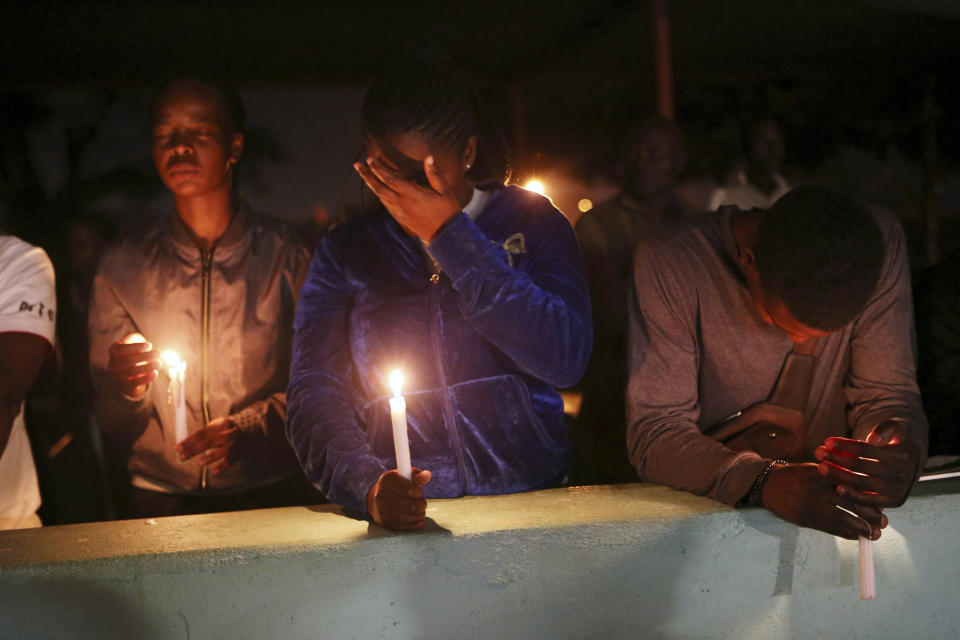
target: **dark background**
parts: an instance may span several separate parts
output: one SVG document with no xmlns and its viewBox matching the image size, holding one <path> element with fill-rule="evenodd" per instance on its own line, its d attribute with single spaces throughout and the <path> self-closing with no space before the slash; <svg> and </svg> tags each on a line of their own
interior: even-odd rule
<svg viewBox="0 0 960 640">
<path fill-rule="evenodd" d="M 12 133 L 65 116 L 49 106 L 50 95 L 64 92 L 130 102 L 129 95 L 144 97 L 160 80 L 186 74 L 217 75 L 232 81 L 245 92 L 258 88 L 289 92 L 354 87 L 350 99 L 326 97 L 332 103 L 355 105 L 371 76 L 410 44 L 429 42 L 445 47 L 473 80 L 514 145 L 519 178 L 557 164 L 584 181 L 604 170 L 626 123 L 654 112 L 653 44 L 650 2 L 345 2 L 277 2 L 266 3 L 197 2 L 185 7 L 169 3 L 33 3 L 0 11 L 0 52 L 5 180 L 10 181 Z M 740 119 L 770 114 L 784 124 L 788 143 L 787 176 L 817 180 L 826 163 L 828 179 L 893 208 L 910 221 L 922 203 L 923 112 L 925 101 L 937 144 L 934 170 L 940 182 L 938 206 L 949 216 L 955 207 L 948 176 L 957 158 L 957 102 L 955 62 L 960 56 L 960 5 L 949 0 L 756 1 L 676 0 L 669 4 L 677 117 L 687 133 L 690 161 L 688 174 L 718 177 L 738 150 L 736 128 Z M 288 142 L 268 129 L 285 115 L 264 109 L 253 130 L 263 132 L 263 145 L 251 145 L 250 158 L 284 163 L 297 155 Z M 70 207 L 83 209 L 111 190 L 142 191 L 156 185 L 146 164 L 142 181 L 130 174 L 73 198 Z M 338 130 L 355 124 L 317 114 L 315 125 Z M 330 190 L 318 199 L 326 208 L 340 208 L 342 196 Z M 898 171 L 899 193 L 891 193 L 890 179 L 861 174 Z M 302 206 L 285 217 L 307 219 L 311 213 Z M 145 145 L 145 139 L 129 135 L 129 145 Z M 75 139 L 73 152 L 83 154 L 84 141 Z M 11 188 L 3 193 L 9 211 Z"/>
</svg>

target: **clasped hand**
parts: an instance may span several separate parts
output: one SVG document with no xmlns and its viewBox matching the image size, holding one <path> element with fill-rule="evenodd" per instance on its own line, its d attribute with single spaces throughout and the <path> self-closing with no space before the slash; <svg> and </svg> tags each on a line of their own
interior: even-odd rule
<svg viewBox="0 0 960 640">
<path fill-rule="evenodd" d="M 849 539 L 860 537 L 878 539 L 889 522 L 882 509 L 898 506 L 904 502 L 915 477 L 919 453 L 914 445 L 904 441 L 902 423 L 888 422 L 877 426 L 865 442 L 839 437 L 828 438 L 814 453 L 820 464 L 812 463 L 779 465 L 772 469 L 760 497 L 764 506 L 779 517 L 799 525 L 813 528 Z"/>
<path fill-rule="evenodd" d="M 904 438 L 902 422 L 885 422 L 877 426 L 868 437 L 866 442 L 846 438 L 834 437 L 828 438 L 823 446 L 816 448 L 815 457 L 820 461 L 819 472 L 836 484 L 836 492 L 860 504 L 883 508 L 899 506 L 903 504 L 916 477 L 919 452 L 916 446 Z"/>
<path fill-rule="evenodd" d="M 454 193 L 438 169 L 433 156 L 426 156 L 423 164 L 429 187 L 418 184 L 404 177 L 401 173 L 375 158 L 367 158 L 365 163 L 359 161 L 353 166 L 391 215 L 405 231 L 420 238 L 424 242 L 429 243 L 440 228 L 450 219 L 461 211 L 461 207 Z"/>
</svg>

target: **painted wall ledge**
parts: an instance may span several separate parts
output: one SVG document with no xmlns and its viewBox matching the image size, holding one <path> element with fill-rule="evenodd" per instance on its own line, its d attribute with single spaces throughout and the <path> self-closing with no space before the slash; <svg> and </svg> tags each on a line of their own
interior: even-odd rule
<svg viewBox="0 0 960 640">
<path fill-rule="evenodd" d="M 878 599 L 858 602 L 857 544 L 789 525 L 761 509 L 732 510 L 716 502 L 653 485 L 572 488 L 513 495 L 430 501 L 428 531 L 396 535 L 342 515 L 336 507 L 322 506 L 78 525 L 0 533 L 0 638 L 540 638 L 800 638 L 960 637 L 957 597 L 960 581 L 956 534 L 960 529 L 960 480 L 921 484 L 905 506 L 888 512 L 891 524 L 876 547 Z"/>
</svg>

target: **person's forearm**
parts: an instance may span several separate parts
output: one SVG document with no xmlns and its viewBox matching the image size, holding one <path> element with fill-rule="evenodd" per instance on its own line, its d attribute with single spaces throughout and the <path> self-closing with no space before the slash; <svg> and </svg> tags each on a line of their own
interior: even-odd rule
<svg viewBox="0 0 960 640">
<path fill-rule="evenodd" d="M 18 413 L 22 399 L 12 397 L 8 394 L 0 395 L 0 457 L 5 450 L 12 432 L 13 423 L 15 418 Z"/>
<path fill-rule="evenodd" d="M 253 402 L 242 409 L 228 416 L 231 423 L 245 433 L 262 437 L 268 439 L 277 434 L 283 434 L 286 420 L 286 392 L 276 392 L 261 400 Z"/>
<path fill-rule="evenodd" d="M 145 428 L 153 408 L 149 387 L 142 398 L 136 399 L 124 395 L 119 387 L 108 374 L 103 373 L 99 375 L 95 371 L 93 379 L 96 391 L 96 401 L 94 407 L 94 414 L 101 431 L 108 435 L 135 439 Z"/>
<path fill-rule="evenodd" d="M 331 388 L 330 380 L 319 373 L 307 373 L 293 377 L 287 394 L 289 415 L 286 425 L 287 437 L 309 480 L 322 491 L 329 500 L 360 512 L 366 512 L 366 497 L 369 490 L 387 468 L 373 453 L 366 439 L 365 433 L 356 421 L 354 409 L 347 400 L 347 394 L 341 394 Z"/>
<path fill-rule="evenodd" d="M 628 426 L 628 455 L 642 479 L 707 497 L 732 505 L 744 498 L 755 480 L 762 472 L 767 462 L 756 453 L 748 451 L 736 452 L 700 432 L 696 425 L 671 423 L 664 419 L 640 421 Z"/>
<path fill-rule="evenodd" d="M 557 387 L 565 387 L 576 383 L 586 366 L 592 347 L 592 324 L 585 276 L 580 265 L 571 258 L 568 263 L 560 256 L 552 257 L 553 268 L 535 274 L 511 267 L 504 256 L 504 249 L 492 243 L 465 214 L 455 219 L 427 249 L 450 277 L 460 297 L 460 309 L 467 322 L 525 372 Z M 579 257 L 571 231 L 570 253 Z"/>
</svg>

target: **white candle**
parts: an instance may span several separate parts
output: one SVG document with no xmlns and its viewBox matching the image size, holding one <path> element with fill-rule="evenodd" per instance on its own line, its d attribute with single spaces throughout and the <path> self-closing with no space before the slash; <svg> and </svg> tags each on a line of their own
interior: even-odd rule
<svg viewBox="0 0 960 640">
<path fill-rule="evenodd" d="M 406 408 L 405 400 L 402 395 L 403 375 L 400 370 L 394 370 L 390 377 L 390 383 L 394 396 L 389 400 L 398 473 L 407 480 L 411 479 L 412 471 L 407 431 Z"/>
<path fill-rule="evenodd" d="M 168 389 L 168 403 L 174 408 L 175 420 L 175 444 L 182 442 L 188 435 L 187 431 L 185 401 L 185 368 L 186 364 L 175 352 L 165 351 L 161 357 L 168 369 L 170 379 Z"/>
<path fill-rule="evenodd" d="M 875 565 L 873 552 L 874 548 L 873 540 L 860 536 L 859 540 L 860 600 L 873 600 L 876 596 Z"/>
</svg>

